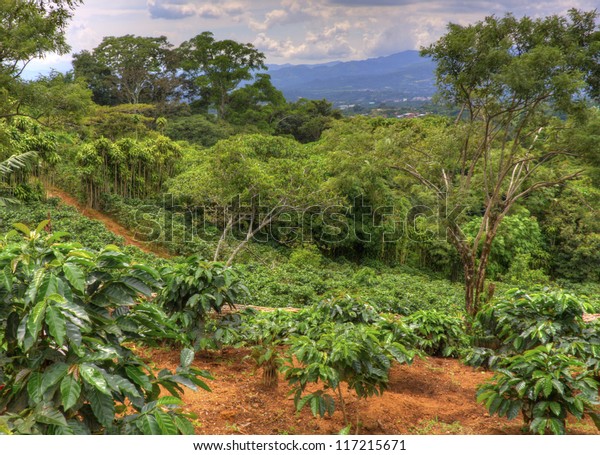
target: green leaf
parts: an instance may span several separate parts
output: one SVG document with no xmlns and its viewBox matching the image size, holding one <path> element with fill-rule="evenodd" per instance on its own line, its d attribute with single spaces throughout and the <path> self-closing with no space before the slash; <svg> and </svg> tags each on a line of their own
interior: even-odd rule
<svg viewBox="0 0 600 455">
<path fill-rule="evenodd" d="M 45 314 L 46 305 L 46 301 L 41 301 L 34 307 L 32 311 L 27 320 L 27 331 L 31 337 L 35 340 L 37 337 L 41 329 Z"/>
<path fill-rule="evenodd" d="M 60 386 L 62 402 L 63 407 L 65 411 L 69 409 L 76 404 L 81 392 L 81 386 L 77 380 L 71 375 L 66 375 L 63 379 Z"/>
<path fill-rule="evenodd" d="M 554 414 L 556 416 L 560 416 L 560 415 L 562 408 L 559 402 L 551 402 L 550 401 L 549 406 L 551 410 Z"/>
<path fill-rule="evenodd" d="M 511 402 L 510 406 L 506 414 L 507 420 L 511 420 L 518 416 L 521 409 L 522 405 L 520 401 L 515 401 Z"/>
<path fill-rule="evenodd" d="M 186 418 L 182 416 L 177 415 L 174 419 L 176 425 L 180 433 L 184 435 L 192 435 L 195 433 L 193 424 Z"/>
<path fill-rule="evenodd" d="M 83 271 L 79 267 L 74 264 L 67 262 L 63 263 L 63 271 L 66 278 L 73 288 L 80 292 L 80 293 L 84 293 L 85 287 L 85 277 Z"/>
<path fill-rule="evenodd" d="M 175 405 L 180 406 L 183 404 L 182 400 L 176 397 L 172 396 L 167 396 L 159 398 L 156 402 L 157 406 L 171 406 Z"/>
<path fill-rule="evenodd" d="M 551 431 L 556 435 L 564 435 L 565 433 L 565 429 L 564 422 L 560 420 L 555 418 L 550 418 L 549 421 Z"/>
<path fill-rule="evenodd" d="M 33 372 L 30 376 L 27 385 L 27 390 L 29 397 L 31 403 L 36 404 L 41 402 L 43 393 L 42 388 L 42 374 L 38 372 Z"/>
<path fill-rule="evenodd" d="M 101 301 L 104 299 L 116 305 L 133 305 L 134 303 L 132 292 L 127 286 L 121 283 L 110 283 L 94 296 L 94 301 L 102 306 Z"/>
<path fill-rule="evenodd" d="M 338 435 L 349 435 L 352 428 L 352 424 L 348 424 L 347 426 L 341 429 L 338 433 Z"/>
<path fill-rule="evenodd" d="M 105 379 L 102 373 L 95 365 L 85 364 L 81 364 L 79 368 L 80 374 L 84 381 L 103 394 L 110 395 L 109 389 Z"/>
<path fill-rule="evenodd" d="M 66 323 L 64 319 L 62 314 L 52 306 L 48 306 L 46 310 L 46 314 L 45 319 L 47 325 L 51 336 L 55 339 L 59 347 L 62 347 L 64 344 L 65 337 L 67 333 L 66 327 Z"/>
<path fill-rule="evenodd" d="M 151 296 L 153 290 L 149 286 L 139 279 L 135 277 L 129 276 L 125 276 L 127 277 L 123 277 L 121 281 L 136 292 L 143 295 L 147 297 Z"/>
<path fill-rule="evenodd" d="M 180 363 L 183 368 L 185 368 L 189 367 L 192 363 L 194 359 L 194 351 L 188 348 L 184 348 L 181 352 L 180 357 Z"/>
<path fill-rule="evenodd" d="M 68 370 L 68 365 L 64 363 L 60 362 L 52 365 L 42 374 L 42 381 L 41 385 L 42 393 L 45 393 L 48 389 L 56 384 L 61 381 L 66 374 Z"/>
<path fill-rule="evenodd" d="M 156 421 L 153 415 L 146 414 L 139 417 L 136 421 L 136 425 L 144 435 L 161 435 L 161 430 Z"/>
<path fill-rule="evenodd" d="M 82 342 L 82 335 L 80 329 L 74 324 L 70 321 L 65 321 L 66 335 L 68 339 L 73 345 L 77 347 L 81 346 Z"/>
<path fill-rule="evenodd" d="M 153 414 L 159 427 L 161 431 L 161 434 L 166 435 L 177 435 L 178 433 L 176 425 L 170 415 L 164 412 L 159 409 L 156 409 Z"/>
<path fill-rule="evenodd" d="M 56 409 L 51 407 L 44 407 L 35 413 L 35 417 L 37 422 L 44 423 L 44 424 L 61 426 L 67 426 L 66 420 L 62 413 Z"/>
<path fill-rule="evenodd" d="M 148 391 L 152 390 L 152 384 L 149 377 L 143 372 L 140 368 L 132 366 L 127 366 L 125 369 L 128 377 L 135 383 L 143 388 Z"/>
<path fill-rule="evenodd" d="M 112 396 L 103 393 L 96 389 L 89 389 L 88 396 L 93 413 L 101 424 L 107 427 L 112 425 L 115 414 L 114 401 Z"/>
<path fill-rule="evenodd" d="M 31 232 L 31 231 L 29 228 L 29 227 L 22 223 L 13 223 L 13 227 L 22 233 L 26 236 L 30 236 Z"/>
</svg>

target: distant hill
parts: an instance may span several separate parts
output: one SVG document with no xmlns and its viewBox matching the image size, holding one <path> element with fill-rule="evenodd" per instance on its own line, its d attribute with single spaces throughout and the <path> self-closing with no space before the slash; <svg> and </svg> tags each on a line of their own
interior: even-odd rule
<svg viewBox="0 0 600 455">
<path fill-rule="evenodd" d="M 420 56 L 418 51 L 405 51 L 388 56 L 348 62 L 332 62 L 314 65 L 270 65 L 269 70 L 274 86 L 283 92 L 287 99 L 292 101 L 302 97 L 312 99 L 320 99 L 325 98 L 337 104 L 362 104 L 388 102 L 394 103 L 420 100 L 431 97 L 435 93 L 434 78 L 435 64 L 429 59 Z"/>
</svg>

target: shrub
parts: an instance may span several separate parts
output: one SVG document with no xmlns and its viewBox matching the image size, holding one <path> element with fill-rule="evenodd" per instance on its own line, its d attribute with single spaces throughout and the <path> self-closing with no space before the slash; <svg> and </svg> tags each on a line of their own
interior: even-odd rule
<svg viewBox="0 0 600 455">
<path fill-rule="evenodd" d="M 219 313 L 225 305 L 232 308 L 241 296 L 245 295 L 248 291 L 235 270 L 222 264 L 203 261 L 198 256 L 194 255 L 187 258 L 182 263 L 176 263 L 160 270 L 165 283 L 157 298 L 157 303 L 161 305 L 172 319 L 180 326 L 191 342 L 197 345 L 205 332 L 206 315 L 211 309 Z"/>
<path fill-rule="evenodd" d="M 323 416 L 327 414 L 331 415 L 335 410 L 335 400 L 339 400 L 346 424 L 348 422 L 346 409 L 341 387 L 343 383 L 355 391 L 359 399 L 382 393 L 387 388 L 389 370 L 393 360 L 404 363 L 411 363 L 415 353 L 400 344 L 389 340 L 377 327 L 361 324 L 324 322 L 319 335 L 313 338 L 304 335 L 291 337 L 290 341 L 289 356 L 283 369 L 286 378 L 292 387 L 296 408 L 299 412 L 308 403 L 313 414 Z M 323 382 L 323 388 L 305 395 L 306 388 L 309 384 Z"/>
<path fill-rule="evenodd" d="M 420 349 L 429 355 L 435 356 L 452 357 L 458 357 L 462 351 L 467 346 L 468 342 L 464 329 L 464 323 L 461 318 L 449 315 L 436 310 L 420 310 L 403 319 L 406 324 L 416 337 L 416 347 Z"/>
<path fill-rule="evenodd" d="M 490 413 L 513 419 L 521 412 L 526 426 L 531 433 L 542 434 L 548 432 L 556 434 L 564 434 L 567 415 L 571 414 L 580 420 L 586 414 L 590 415 L 600 430 L 600 415 L 592 408 L 598 404 L 598 391 L 599 383 L 593 378 L 592 373 L 583 362 L 555 349 L 551 343 L 528 350 L 524 353 L 502 360 L 497 371 L 491 380 L 479 387 L 477 394 L 477 402 L 483 402 Z"/>
<path fill-rule="evenodd" d="M 128 338 L 122 326 L 131 326 L 123 315 L 142 297 L 148 297 L 156 289 L 158 274 L 146 265 L 132 263 L 129 257 L 113 245 L 96 252 L 74 243 L 61 243 L 62 232 L 44 236 L 45 223 L 41 223 L 34 231 L 23 225 L 15 225 L 25 235 L 23 240 L 15 240 L 16 232 L 10 234 L 0 254 L 0 431 L 4 433 L 33 434 L 87 434 L 91 433 L 158 434 L 193 433 L 193 426 L 179 410 L 182 386 L 209 388 L 201 378 L 211 377 L 208 373 L 192 367 L 193 353 L 189 350 L 182 352 L 181 363 L 176 372 L 162 370 L 157 375 L 130 349 L 123 344 Z M 172 396 L 160 396 L 162 388 Z"/>
</svg>

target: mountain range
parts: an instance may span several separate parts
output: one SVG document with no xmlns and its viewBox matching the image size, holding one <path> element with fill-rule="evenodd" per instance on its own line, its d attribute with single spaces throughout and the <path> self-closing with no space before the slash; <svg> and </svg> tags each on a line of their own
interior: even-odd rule
<svg viewBox="0 0 600 455">
<path fill-rule="evenodd" d="M 420 56 L 418 51 L 409 50 L 383 57 L 344 62 L 337 61 L 313 65 L 269 65 L 269 73 L 274 86 L 283 92 L 290 102 L 302 97 L 310 99 L 327 99 L 337 105 L 348 104 L 403 103 L 428 100 L 435 92 L 435 64 L 431 59 Z"/>
</svg>

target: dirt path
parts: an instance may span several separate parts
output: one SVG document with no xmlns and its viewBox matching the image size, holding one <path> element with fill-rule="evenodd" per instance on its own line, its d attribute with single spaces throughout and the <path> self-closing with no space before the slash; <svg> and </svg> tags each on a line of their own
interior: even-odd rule
<svg viewBox="0 0 600 455">
<path fill-rule="evenodd" d="M 158 247 L 147 242 L 143 242 L 135 239 L 135 234 L 121 225 L 109 216 L 97 210 L 86 207 L 75 198 L 62 190 L 54 187 L 46 187 L 48 197 L 54 197 L 58 198 L 65 204 L 74 207 L 82 214 L 88 218 L 102 222 L 107 229 L 113 233 L 123 238 L 126 245 L 131 245 L 136 247 L 145 252 L 153 254 L 163 258 L 170 258 L 171 256 L 165 249 Z"/>
</svg>

